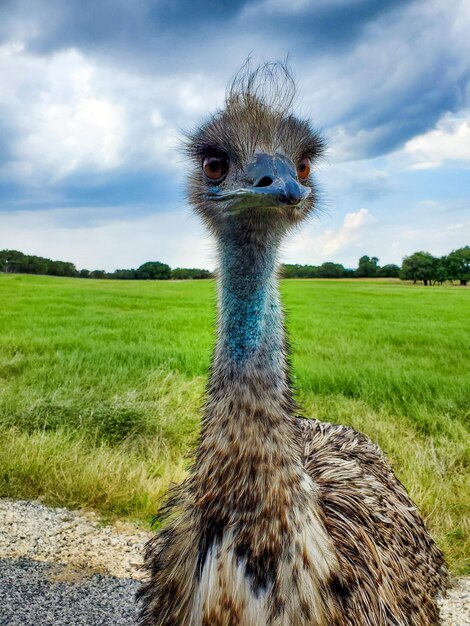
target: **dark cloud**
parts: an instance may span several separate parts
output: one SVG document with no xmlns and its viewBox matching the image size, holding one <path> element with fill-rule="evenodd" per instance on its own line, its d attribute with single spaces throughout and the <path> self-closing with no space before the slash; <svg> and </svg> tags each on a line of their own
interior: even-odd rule
<svg viewBox="0 0 470 626">
<path fill-rule="evenodd" d="M 26 33 L 28 49 L 37 53 L 45 54 L 70 47 L 98 51 L 109 56 L 128 55 L 130 59 L 137 60 L 141 55 L 143 61 L 153 60 L 158 66 L 159 56 L 162 63 L 172 64 L 177 58 L 180 62 L 185 55 L 182 45 L 198 44 L 199 37 L 206 37 L 212 28 L 214 35 L 220 36 L 244 5 L 240 2 L 221 3 L 217 0 L 188 2 L 161 1 L 132 3 L 125 0 L 70 0 L 65 3 L 61 0 L 6 0 L 0 8 L 0 18 L 4 25 L 0 30 L 3 41 L 16 33 Z M 151 59 L 145 59 L 143 55 L 151 55 Z"/>
<path fill-rule="evenodd" d="M 393 19 L 383 19 L 375 25 L 374 37 L 364 36 L 353 52 L 328 58 L 328 67 L 332 68 L 332 81 L 351 101 L 339 109 L 339 114 L 325 106 L 327 114 L 326 130 L 335 134 L 339 127 L 348 137 L 347 159 L 372 158 L 389 153 L 401 147 L 409 140 L 433 128 L 442 116 L 448 112 L 454 113 L 466 106 L 465 99 L 470 82 L 470 72 L 463 42 L 449 37 L 456 14 L 450 11 L 445 17 L 431 10 L 425 11 L 426 4 L 416 5 L 410 13 L 396 14 Z"/>
<path fill-rule="evenodd" d="M 250 25 L 252 29 L 266 28 L 272 37 L 285 37 L 289 42 L 289 49 L 310 56 L 313 50 L 318 54 L 341 50 L 357 41 L 367 26 L 391 12 L 397 12 L 404 6 L 412 4 L 411 0 L 364 0 L 355 2 L 327 3 L 311 3 L 298 12 L 285 12 L 272 15 L 268 9 L 257 13 L 258 20 Z M 248 19 L 244 26 L 249 25 Z"/>
<path fill-rule="evenodd" d="M 127 61 L 140 62 L 163 70 L 165 66 L 173 71 L 184 62 L 187 67 L 201 62 L 199 55 L 188 54 L 189 50 L 208 49 L 205 71 L 217 71 L 221 59 L 237 40 L 245 42 L 260 51 L 273 44 L 280 46 L 286 51 L 297 51 L 311 56 L 312 52 L 323 53 L 352 44 L 361 34 L 366 26 L 382 16 L 403 6 L 411 4 L 410 0 L 359 0 L 341 3 L 309 3 L 299 11 L 280 11 L 268 3 L 239 0 L 224 2 L 217 0 L 169 0 L 132 3 L 125 0 L 70 0 L 65 3 L 61 0 L 6 0 L 0 9 L 0 17 L 4 25 L 0 32 L 5 40 L 14 31 L 27 33 L 27 43 L 30 50 L 43 54 L 70 47 L 92 49 L 108 56 L 126 57 Z M 218 56 L 211 54 L 212 48 L 218 48 Z M 243 58 L 249 51 L 249 47 L 240 53 Z"/>
<path fill-rule="evenodd" d="M 142 84 L 150 85 L 164 76 L 174 76 L 184 82 L 189 73 L 200 74 L 223 86 L 251 51 L 259 58 L 283 58 L 291 51 L 293 68 L 311 93 L 326 86 L 315 84 L 318 66 L 326 67 L 322 80 L 343 89 L 342 105 L 331 109 L 325 95 L 314 103 L 323 110 L 322 125 L 333 137 L 339 127 L 347 138 L 346 159 L 371 158 L 394 151 L 411 138 L 433 127 L 444 112 L 459 110 L 469 79 L 468 62 L 444 32 L 428 38 L 421 37 L 440 18 L 424 8 L 429 4 L 415 0 L 321 0 L 287 8 L 279 2 L 240 0 L 225 2 L 218 0 L 144 0 L 137 2 L 122 0 L 3 0 L 0 4 L 0 39 L 24 41 L 28 53 L 39 56 L 74 48 L 92 61 L 103 62 L 110 77 L 125 67 L 131 77 L 142 78 Z M 104 97 L 117 102 L 121 98 L 131 111 L 125 119 L 126 130 L 131 138 L 126 148 L 128 161 L 118 165 L 112 174 L 95 173 L 89 164 L 87 173 L 67 175 L 60 183 L 42 182 L 49 194 L 30 195 L 31 185 L 25 192 L 20 182 L 5 184 L 0 191 L 5 201 L 18 204 L 29 202 L 38 207 L 65 205 L 103 205 L 168 201 L 182 196 L 172 177 L 160 172 L 137 172 L 130 156 L 134 145 L 144 144 L 150 117 L 145 91 L 131 93 L 135 86 L 125 84 L 109 95 L 104 88 Z M 164 124 L 188 119 L 191 125 L 201 112 L 174 104 L 170 93 L 166 100 L 157 102 Z M 20 130 L 0 119 L 0 166 L 15 159 L 15 144 Z M 34 105 L 49 84 L 29 81 L 27 99 Z M 401 37 L 408 45 L 408 54 L 396 51 Z M 171 106 L 181 118 L 171 121 Z M 425 7 L 410 18 L 408 14 L 416 7 Z M 145 147 L 138 158 L 145 163 Z M 390 74 L 399 76 L 397 80 L 389 81 Z M 449 16 L 455 6 L 450 0 Z M 357 57 L 357 64 L 347 62 Z M 309 72 L 314 76 L 309 84 Z"/>
<path fill-rule="evenodd" d="M 372 99 L 365 98 L 355 110 L 348 111 L 338 123 L 342 123 L 351 135 L 360 137 L 351 154 L 355 158 L 372 158 L 389 153 L 399 148 L 410 139 L 434 127 L 444 111 L 454 111 L 460 103 L 460 96 L 453 83 L 437 71 L 433 75 L 423 76 L 411 85 L 406 86 L 403 90 L 390 94 L 388 98 Z"/>
<path fill-rule="evenodd" d="M 60 208 L 65 206 L 78 207 L 108 207 L 112 206 L 127 207 L 138 207 L 136 211 L 153 213 L 167 209 L 169 204 L 183 204 L 183 188 L 174 177 L 163 176 L 153 172 L 135 172 L 117 171 L 107 175 L 90 173 L 75 175 L 57 183 L 41 187 L 35 186 L 26 186 L 20 182 L 6 181 L 0 182 L 0 212 L 11 212 L 24 209 L 33 210 Z"/>
<path fill-rule="evenodd" d="M 8 116 L 4 112 L 0 105 L 0 165 L 13 159 L 14 157 L 14 150 L 15 142 L 18 137 L 19 133 L 17 129 L 12 127 L 8 120 Z"/>
</svg>

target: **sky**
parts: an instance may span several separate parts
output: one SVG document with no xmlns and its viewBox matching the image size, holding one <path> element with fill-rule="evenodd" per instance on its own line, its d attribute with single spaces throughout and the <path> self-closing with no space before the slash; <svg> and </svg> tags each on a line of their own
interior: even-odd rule
<svg viewBox="0 0 470 626">
<path fill-rule="evenodd" d="M 223 104 L 226 85 L 250 54 L 255 63 L 288 59 L 300 87 L 296 111 L 324 133 L 329 146 L 326 159 L 315 167 L 315 179 L 321 191 L 321 210 L 283 245 L 283 262 L 320 264 L 332 260 L 353 268 L 362 254 L 379 257 L 381 264 L 401 262 L 403 256 L 423 249 L 439 256 L 470 242 L 470 2 L 462 0 L 148 0 L 0 0 L 0 247 L 72 262 L 79 268 L 108 270 L 135 267 L 153 259 L 176 266 L 215 268 L 214 244 L 185 201 L 185 177 L 188 166 L 177 149 L 183 131 L 190 130 Z"/>
</svg>

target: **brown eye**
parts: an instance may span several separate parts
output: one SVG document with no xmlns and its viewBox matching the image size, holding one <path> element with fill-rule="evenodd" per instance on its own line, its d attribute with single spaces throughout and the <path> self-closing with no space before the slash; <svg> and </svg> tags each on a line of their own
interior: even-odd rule
<svg viewBox="0 0 470 626">
<path fill-rule="evenodd" d="M 306 180 L 309 176 L 311 168 L 311 164 L 309 159 L 307 158 L 303 158 L 299 163 L 297 167 L 297 174 L 299 179 L 302 180 Z"/>
<path fill-rule="evenodd" d="M 228 162 L 227 158 L 220 156 L 210 156 L 204 158 L 203 165 L 203 170 L 205 175 L 211 180 L 216 181 L 223 178 L 227 174 L 228 170 Z"/>
</svg>

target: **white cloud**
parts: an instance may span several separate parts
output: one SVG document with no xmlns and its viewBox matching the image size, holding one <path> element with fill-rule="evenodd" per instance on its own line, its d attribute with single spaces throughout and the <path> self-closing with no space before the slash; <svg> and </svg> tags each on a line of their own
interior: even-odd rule
<svg viewBox="0 0 470 626">
<path fill-rule="evenodd" d="M 470 220 L 466 220 L 461 222 L 450 224 L 442 228 L 429 228 L 424 227 L 420 228 L 406 228 L 401 230 L 399 237 L 395 242 L 395 249 L 404 255 L 419 250 L 426 250 L 437 256 L 441 256 L 448 253 L 452 250 L 469 244 L 470 238 Z"/>
<path fill-rule="evenodd" d="M 418 127 L 420 115 L 428 115 L 441 110 L 444 91 L 449 89 L 452 101 L 457 86 L 466 80 L 470 50 L 470 13 L 468 0 L 426 0 L 402 5 L 400 11 L 385 14 L 365 27 L 363 35 L 352 48 L 340 55 L 336 49 L 330 56 L 327 49 L 320 62 L 303 64 L 298 73 L 306 112 L 320 126 L 328 128 L 331 159 L 335 162 L 357 159 L 369 154 L 372 148 L 381 146 L 385 138 L 385 152 L 396 134 L 399 142 L 404 127 Z"/>
<path fill-rule="evenodd" d="M 78 268 L 114 270 L 118 268 L 134 268 L 149 260 L 158 260 L 173 266 L 214 268 L 214 246 L 196 217 L 187 211 L 167 211 L 142 217 L 112 217 L 113 212 L 124 212 L 118 207 L 109 210 L 100 217 L 96 215 L 96 209 L 61 209 L 42 211 L 23 211 L 12 214 L 0 214 L 0 249 L 16 249 L 22 252 L 75 263 Z M 81 226 L 85 215 L 89 221 L 89 226 Z"/>
<path fill-rule="evenodd" d="M 347 246 L 356 245 L 362 241 L 362 235 L 364 227 L 376 220 L 373 217 L 365 207 L 356 212 L 346 214 L 341 228 L 337 231 L 325 231 L 323 238 L 324 239 L 322 249 L 327 256 L 335 254 L 343 249 Z"/>
<path fill-rule="evenodd" d="M 447 113 L 438 123 L 435 129 L 409 140 L 404 148 L 404 153 L 412 159 L 412 169 L 426 169 L 438 167 L 447 161 L 460 162 L 470 164 L 470 109 L 456 114 Z"/>
<path fill-rule="evenodd" d="M 319 221 L 315 222 L 309 227 L 295 235 L 284 249 L 282 259 L 285 263 L 320 264 L 326 261 L 333 261 L 341 263 L 348 267 L 356 267 L 358 258 L 365 254 L 379 257 L 381 265 L 392 263 L 400 264 L 404 256 L 419 250 L 426 250 L 437 256 L 448 254 L 451 250 L 470 244 L 470 220 L 447 221 L 453 212 L 447 213 L 441 205 L 427 206 L 428 219 L 415 219 L 407 225 L 391 216 L 383 220 L 371 214 L 368 209 L 363 208 L 355 212 L 347 213 L 339 227 L 335 229 L 326 229 L 319 231 Z M 424 206 L 410 207 L 410 214 L 419 213 Z"/>
<path fill-rule="evenodd" d="M 324 188 L 329 202 L 336 206 L 341 198 L 348 197 L 352 195 L 369 200 L 392 194 L 397 188 L 397 182 L 391 174 L 388 163 L 383 160 L 368 160 L 341 162 L 336 162 L 327 167 L 322 166 L 318 176 L 322 191 Z"/>
<path fill-rule="evenodd" d="M 436 256 L 442 256 L 447 254 L 452 250 L 468 245 L 470 241 L 470 220 L 462 220 L 458 222 L 445 223 L 445 218 L 438 223 L 431 216 L 429 222 L 424 221 L 420 224 L 414 223 L 408 226 L 401 224 L 392 225 L 378 224 L 374 233 L 373 246 L 383 264 L 391 262 L 399 264 L 404 257 L 420 250 L 425 250 Z"/>
<path fill-rule="evenodd" d="M 19 134 L 14 150 L 15 162 L 9 166 L 9 174 L 54 180 L 62 178 L 74 170 L 88 168 L 99 170 L 115 168 L 122 162 L 125 133 L 125 123 L 121 107 L 95 88 L 97 79 L 94 66 L 73 50 L 60 53 L 49 59 L 41 58 L 25 53 L 20 44 L 0 47 L 0 69 L 2 77 L 2 91 L 0 95 L 0 105 L 9 117 Z"/>
<path fill-rule="evenodd" d="M 287 14 L 291 15 L 296 13 L 300 13 L 306 9 L 310 8 L 311 0 L 291 0 L 287 3 L 283 0 L 258 0 L 260 1 L 247 4 L 243 11 L 242 16 L 251 18 L 256 16 L 270 14 Z M 331 8 L 333 6 L 339 6 L 346 5 L 357 4 L 362 0 L 316 0 L 315 4 L 317 9 Z"/>
<path fill-rule="evenodd" d="M 0 93 L 0 111 L 16 135 L 13 147 L 13 159 L 6 163 L 0 175 L 7 180 L 16 179 L 26 184 L 31 183 L 39 184 L 62 179 L 75 172 L 96 172 L 121 168 L 133 170 L 153 168 L 167 170 L 173 167 L 178 158 L 174 149 L 182 127 L 192 126 L 195 118 L 199 117 L 223 98 L 223 92 L 208 77 L 192 73 L 169 76 L 148 75 L 100 62 L 75 49 L 63 50 L 48 56 L 35 55 L 25 50 L 21 41 L 0 46 L 0 74 L 2 86 Z"/>
<path fill-rule="evenodd" d="M 367 208 L 362 208 L 355 212 L 351 212 L 346 214 L 341 225 L 338 229 L 327 229 L 317 235 L 312 227 L 295 235 L 286 247 L 283 256 L 286 260 L 294 258 L 302 259 L 301 263 L 321 263 L 328 260 L 336 261 L 347 258 L 351 261 L 356 260 L 357 254 L 364 254 L 365 238 L 370 229 L 376 221 Z"/>
</svg>

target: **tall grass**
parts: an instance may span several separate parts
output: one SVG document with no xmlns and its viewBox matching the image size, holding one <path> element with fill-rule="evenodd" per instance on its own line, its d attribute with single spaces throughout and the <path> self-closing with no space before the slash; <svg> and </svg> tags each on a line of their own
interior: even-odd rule
<svg viewBox="0 0 470 626">
<path fill-rule="evenodd" d="M 182 480 L 196 436 L 213 338 L 215 291 L 213 282 L 121 282 L 1 275 L 0 284 L 0 495 L 12 497 L 40 497 L 51 504 L 92 507 L 106 514 L 147 521 L 155 511 L 169 483 Z M 392 461 L 396 471 L 420 507 L 438 541 L 442 545 L 455 572 L 469 571 L 470 532 L 469 435 L 470 379 L 468 375 L 470 336 L 468 330 L 469 290 L 454 288 L 423 288 L 387 282 L 284 280 L 282 290 L 293 351 L 294 381 L 305 415 L 354 426 L 379 443 Z"/>
</svg>

